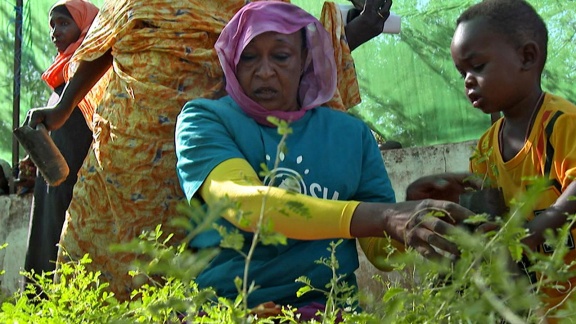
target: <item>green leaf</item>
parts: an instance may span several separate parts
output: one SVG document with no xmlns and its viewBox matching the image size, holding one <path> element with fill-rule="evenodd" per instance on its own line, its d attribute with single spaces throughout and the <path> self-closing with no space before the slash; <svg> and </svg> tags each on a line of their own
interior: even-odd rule
<svg viewBox="0 0 576 324">
<path fill-rule="evenodd" d="M 405 292 L 405 289 L 400 287 L 393 287 L 388 289 L 382 298 L 382 299 L 384 302 L 388 302 L 395 297 L 404 292 Z"/>
<path fill-rule="evenodd" d="M 313 289 L 309 286 L 302 286 L 296 293 L 297 297 L 299 298 L 305 294 L 306 293 L 312 290 Z"/>
</svg>

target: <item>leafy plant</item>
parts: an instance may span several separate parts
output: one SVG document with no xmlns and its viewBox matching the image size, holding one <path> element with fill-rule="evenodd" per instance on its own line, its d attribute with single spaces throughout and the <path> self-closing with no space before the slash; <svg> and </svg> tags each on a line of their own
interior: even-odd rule
<svg viewBox="0 0 576 324">
<path fill-rule="evenodd" d="M 350 312 L 356 308 L 358 300 L 355 287 L 351 287 L 348 283 L 343 281 L 344 277 L 338 274 L 339 263 L 336 257 L 336 249 L 344 240 L 340 240 L 330 242 L 330 246 L 328 250 L 330 253 L 330 258 L 324 258 L 317 260 L 317 264 L 325 266 L 332 270 L 332 276 L 330 281 L 324 288 L 314 287 L 306 276 L 302 276 L 297 279 L 297 282 L 301 282 L 305 285 L 296 292 L 298 297 L 312 291 L 318 291 L 324 294 L 327 298 L 327 302 L 325 306 L 325 310 L 322 315 L 323 323 L 331 323 L 335 322 L 342 311 Z"/>
</svg>

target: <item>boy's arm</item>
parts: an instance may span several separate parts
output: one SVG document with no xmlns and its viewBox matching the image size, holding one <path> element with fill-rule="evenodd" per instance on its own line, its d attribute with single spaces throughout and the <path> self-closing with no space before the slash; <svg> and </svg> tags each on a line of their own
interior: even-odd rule
<svg viewBox="0 0 576 324">
<path fill-rule="evenodd" d="M 461 173 L 446 173 L 427 176 L 422 177 L 416 180 L 409 185 L 406 190 L 406 200 L 413 200 L 432 199 L 452 201 L 458 203 L 460 195 L 468 190 L 468 188 L 477 189 L 481 186 L 480 185 L 473 176 L 472 173 L 463 172 Z"/>
<path fill-rule="evenodd" d="M 576 213 L 576 182 L 571 182 L 554 204 L 545 210 L 527 224 L 527 228 L 530 234 L 521 241 L 532 249 L 535 249 L 536 247 L 544 242 L 544 233 L 546 229 L 550 229 L 554 230 L 559 228 L 566 224 L 568 215 L 572 215 Z"/>
<path fill-rule="evenodd" d="M 543 234 L 546 229 L 556 230 L 566 224 L 568 216 L 576 213 L 576 173 L 576 146 L 573 139 L 576 135 L 576 116 L 573 112 L 576 107 L 572 104 L 566 101 L 556 99 L 558 105 L 565 107 L 565 112 L 557 111 L 546 127 L 546 133 L 548 144 L 552 154 L 547 157 L 547 162 L 544 168 L 544 174 L 550 174 L 550 179 L 555 180 L 562 189 L 558 188 L 562 193 L 551 206 L 546 209 L 533 219 L 526 224 L 528 230 L 530 235 L 522 241 L 533 249 L 545 241 Z"/>
</svg>

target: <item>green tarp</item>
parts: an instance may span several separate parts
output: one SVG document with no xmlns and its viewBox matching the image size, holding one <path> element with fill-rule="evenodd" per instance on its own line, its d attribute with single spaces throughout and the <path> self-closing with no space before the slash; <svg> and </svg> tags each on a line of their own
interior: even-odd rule
<svg viewBox="0 0 576 324">
<path fill-rule="evenodd" d="M 393 11 L 402 17 L 402 31 L 400 35 L 381 35 L 354 52 L 363 101 L 353 112 L 360 116 L 385 138 L 401 142 L 405 147 L 464 141 L 477 138 L 489 124 L 489 117 L 473 109 L 465 98 L 462 81 L 452 64 L 449 53 L 449 46 L 456 17 L 468 6 L 478 1 L 467 0 L 394 0 Z M 544 88 L 576 103 L 576 0 L 531 0 L 547 22 L 550 33 L 549 56 L 543 82 Z M 54 0 L 24 0 L 24 29 L 22 37 L 23 52 L 22 56 L 21 119 L 29 108 L 41 106 L 47 101 L 49 94 L 48 88 L 40 80 L 41 73 L 50 63 L 55 51 L 49 39 L 47 12 Z M 1 49 L 0 72 L 0 158 L 11 161 L 12 95 L 14 50 L 14 32 L 15 0 L 1 0 L 0 5 Z M 293 2 L 319 17 L 323 0 L 295 0 Z M 102 0 L 93 2 L 98 5 L 102 5 Z M 336 1 L 340 3 L 350 3 L 346 1 Z"/>
</svg>

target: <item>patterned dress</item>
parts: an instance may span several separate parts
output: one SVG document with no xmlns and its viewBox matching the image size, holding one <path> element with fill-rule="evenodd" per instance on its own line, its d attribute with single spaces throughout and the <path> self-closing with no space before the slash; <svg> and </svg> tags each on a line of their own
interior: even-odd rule
<svg viewBox="0 0 576 324">
<path fill-rule="evenodd" d="M 165 232 L 175 231 L 167 226 L 170 219 L 177 216 L 176 206 L 185 199 L 178 182 L 175 169 L 174 132 L 176 118 L 185 103 L 195 97 L 216 98 L 224 95 L 224 78 L 213 46 L 223 26 L 245 2 L 236 0 L 203 1 L 195 0 L 178 1 L 160 0 L 111 0 L 106 2 L 80 49 L 76 53 L 74 60 L 94 60 L 111 49 L 113 57 L 113 70 L 102 90 L 93 94 L 99 103 L 94 110 L 80 105 L 94 132 L 94 144 L 81 169 L 61 239 L 59 261 L 76 260 L 88 253 L 93 261 L 88 270 L 102 272 L 103 279 L 110 283 L 110 288 L 119 300 L 126 300 L 137 285 L 128 274 L 132 263 L 138 256 L 132 253 L 111 253 L 108 245 L 129 242 L 143 231 L 154 229 L 158 224 L 162 224 Z M 334 35 L 335 55 L 339 70 L 339 89 L 344 89 L 330 102 L 330 106 L 341 110 L 359 103 L 359 95 L 352 58 L 343 36 L 343 27 L 336 5 L 326 2 L 322 20 L 328 30 Z"/>
</svg>

